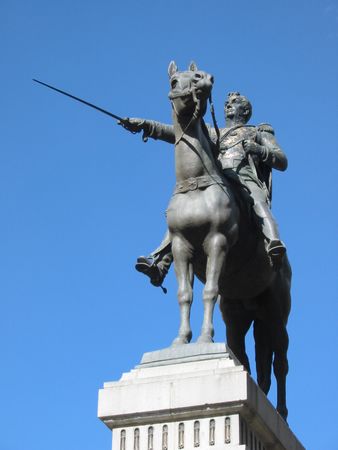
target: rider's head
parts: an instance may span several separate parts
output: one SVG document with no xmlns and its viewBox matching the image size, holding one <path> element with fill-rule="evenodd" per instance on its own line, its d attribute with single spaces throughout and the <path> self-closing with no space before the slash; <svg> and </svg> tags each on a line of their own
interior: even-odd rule
<svg viewBox="0 0 338 450">
<path fill-rule="evenodd" d="M 225 115 L 226 120 L 229 119 L 233 121 L 244 123 L 248 122 L 252 114 L 252 106 L 248 99 L 244 96 L 243 96 L 238 92 L 230 92 L 225 103 L 224 109 Z"/>
</svg>

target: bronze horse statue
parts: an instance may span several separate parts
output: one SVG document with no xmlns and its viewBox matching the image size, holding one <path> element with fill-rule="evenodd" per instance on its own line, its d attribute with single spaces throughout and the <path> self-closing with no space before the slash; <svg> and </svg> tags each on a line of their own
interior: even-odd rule
<svg viewBox="0 0 338 450">
<path fill-rule="evenodd" d="M 190 312 L 193 299 L 194 274 L 205 284 L 203 292 L 204 316 L 198 343 L 212 343 L 214 334 L 213 313 L 216 300 L 220 298 L 220 307 L 226 327 L 227 344 L 249 372 L 249 362 L 245 350 L 245 336 L 253 322 L 256 352 L 257 382 L 267 395 L 271 382 L 271 365 L 277 380 L 277 410 L 285 420 L 287 416 L 286 397 L 286 388 L 288 336 L 286 326 L 291 304 L 290 294 L 291 270 L 286 255 L 278 271 L 272 268 L 266 252 L 263 237 L 255 225 L 249 209 L 236 193 L 237 187 L 223 176 L 216 159 L 216 152 L 203 119 L 213 84 L 212 76 L 200 70 L 192 63 L 187 71 L 179 71 L 173 61 L 169 66 L 170 90 L 169 97 L 172 104 L 175 141 L 176 188 L 168 206 L 167 217 L 178 284 L 178 298 L 180 309 L 180 328 L 173 345 L 189 343 L 192 337 L 190 322 Z"/>
</svg>

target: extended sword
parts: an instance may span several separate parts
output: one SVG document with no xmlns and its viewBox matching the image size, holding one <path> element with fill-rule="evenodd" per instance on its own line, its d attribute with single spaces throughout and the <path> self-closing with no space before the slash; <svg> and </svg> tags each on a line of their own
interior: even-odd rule
<svg viewBox="0 0 338 450">
<path fill-rule="evenodd" d="M 33 81 L 51 89 L 62 94 L 82 103 L 103 113 L 119 121 L 123 124 L 128 122 L 128 118 L 123 118 L 106 110 L 91 103 L 73 95 L 67 92 L 62 90 L 43 82 L 36 79 L 33 79 Z"/>
</svg>

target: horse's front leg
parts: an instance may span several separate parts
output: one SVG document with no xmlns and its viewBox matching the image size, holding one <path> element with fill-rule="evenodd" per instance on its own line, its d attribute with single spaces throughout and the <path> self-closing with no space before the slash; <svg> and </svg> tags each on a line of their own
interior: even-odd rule
<svg viewBox="0 0 338 450">
<path fill-rule="evenodd" d="M 205 245 L 204 245 L 207 256 L 206 281 L 203 293 L 204 315 L 201 333 L 198 339 L 198 343 L 212 343 L 214 334 L 213 317 L 214 308 L 219 294 L 219 286 L 220 278 L 225 262 L 227 250 L 227 240 L 224 234 L 217 233 L 206 241 Z"/>
<path fill-rule="evenodd" d="M 178 293 L 177 293 L 180 310 L 180 324 L 178 336 L 174 340 L 172 345 L 186 344 L 190 342 L 192 337 L 192 333 L 190 323 L 190 312 L 193 299 L 193 269 L 191 261 L 191 253 L 188 246 L 182 238 L 178 237 L 172 237 L 172 247 L 176 276 L 178 284 Z"/>
</svg>

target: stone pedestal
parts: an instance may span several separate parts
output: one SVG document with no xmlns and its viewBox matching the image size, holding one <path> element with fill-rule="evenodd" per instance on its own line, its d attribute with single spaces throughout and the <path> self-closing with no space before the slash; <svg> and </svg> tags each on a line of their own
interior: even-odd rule
<svg viewBox="0 0 338 450">
<path fill-rule="evenodd" d="M 128 373 L 125 373 L 119 381 L 105 383 L 99 394 L 98 416 L 113 432 L 113 450 L 194 450 L 198 447 L 203 450 L 305 450 L 256 384 L 224 344 L 189 344 L 144 354 L 141 363 Z"/>
</svg>

